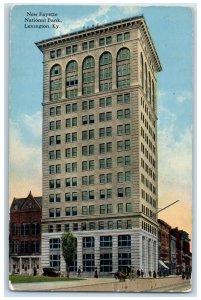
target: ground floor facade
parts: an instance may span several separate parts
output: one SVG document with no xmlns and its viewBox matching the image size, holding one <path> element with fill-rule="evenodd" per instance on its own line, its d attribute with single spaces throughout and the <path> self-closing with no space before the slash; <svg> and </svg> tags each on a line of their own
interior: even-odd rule
<svg viewBox="0 0 201 300">
<path fill-rule="evenodd" d="M 158 267 L 158 241 L 156 236 L 141 229 L 138 228 L 134 229 L 118 230 L 79 231 L 72 232 L 76 239 L 77 255 L 70 269 L 72 273 L 77 274 L 78 268 L 80 268 L 82 273 L 88 276 L 93 276 L 96 269 L 99 275 L 108 275 L 119 270 L 126 272 L 128 267 L 133 266 L 136 270 L 138 269 L 143 270 L 145 278 L 149 276 L 149 272 L 157 271 Z M 62 232 L 55 232 L 53 233 L 42 233 L 42 241 L 41 256 L 42 268 L 47 267 L 53 267 L 65 275 L 66 270 L 65 263 L 62 255 L 61 246 L 61 242 Z"/>
<path fill-rule="evenodd" d="M 42 274 L 41 261 L 41 256 L 33 256 L 35 255 L 27 256 L 19 256 L 15 255 L 17 256 L 10 256 L 9 261 L 9 272 L 10 274 L 29 275 L 34 275 L 34 269 L 36 270 L 36 274 Z"/>
</svg>

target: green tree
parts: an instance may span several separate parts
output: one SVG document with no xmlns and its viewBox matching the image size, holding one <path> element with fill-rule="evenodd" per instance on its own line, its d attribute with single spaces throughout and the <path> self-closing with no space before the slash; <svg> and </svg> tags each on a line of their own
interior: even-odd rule
<svg viewBox="0 0 201 300">
<path fill-rule="evenodd" d="M 62 243 L 62 254 L 64 258 L 66 265 L 66 270 L 67 276 L 69 279 L 69 268 L 70 266 L 74 261 L 76 254 L 76 240 L 72 233 L 68 232 L 66 234 L 65 232 L 62 236 L 61 245 Z"/>
</svg>

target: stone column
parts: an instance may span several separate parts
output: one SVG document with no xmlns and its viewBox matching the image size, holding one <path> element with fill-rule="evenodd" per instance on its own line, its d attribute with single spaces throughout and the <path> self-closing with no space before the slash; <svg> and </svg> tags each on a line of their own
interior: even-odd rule
<svg viewBox="0 0 201 300">
<path fill-rule="evenodd" d="M 81 96 L 82 94 L 82 64 L 78 63 L 78 96 Z"/>
<path fill-rule="evenodd" d="M 95 59 L 95 66 L 94 70 L 95 76 L 95 93 L 98 93 L 99 91 L 99 79 L 100 75 L 99 72 L 100 74 L 99 63 L 99 59 Z"/>
<path fill-rule="evenodd" d="M 112 272 L 117 272 L 118 270 L 118 236 L 113 236 L 112 239 L 112 263 L 113 267 Z"/>
<path fill-rule="evenodd" d="M 95 238 L 95 246 L 94 250 L 95 258 L 95 263 L 94 261 L 95 265 L 95 269 L 96 267 L 99 275 L 100 269 L 100 237 L 98 236 L 93 237 Z"/>
<path fill-rule="evenodd" d="M 22 258 L 20 256 L 20 269 L 19 273 L 21 276 L 22 272 Z"/>
<path fill-rule="evenodd" d="M 82 272 L 83 270 L 83 255 L 82 251 L 83 253 L 82 244 L 82 237 L 77 237 L 77 270 L 80 266 L 81 270 Z"/>
<path fill-rule="evenodd" d="M 32 260 L 30 256 L 29 259 L 29 267 L 28 274 L 31 275 L 32 268 L 31 267 L 31 262 Z"/>
<path fill-rule="evenodd" d="M 116 64 L 116 54 L 112 53 L 112 90 L 117 88 L 117 72 L 116 67 L 117 69 Z"/>
</svg>

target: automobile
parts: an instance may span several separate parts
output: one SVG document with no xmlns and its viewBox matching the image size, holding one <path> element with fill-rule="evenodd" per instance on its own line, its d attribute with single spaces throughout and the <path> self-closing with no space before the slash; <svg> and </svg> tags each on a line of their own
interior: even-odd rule
<svg viewBox="0 0 201 300">
<path fill-rule="evenodd" d="M 60 275 L 60 273 L 59 272 L 54 269 L 56 268 L 50 267 L 46 267 L 44 268 L 43 269 L 43 276 L 55 277 L 59 277 Z"/>
</svg>

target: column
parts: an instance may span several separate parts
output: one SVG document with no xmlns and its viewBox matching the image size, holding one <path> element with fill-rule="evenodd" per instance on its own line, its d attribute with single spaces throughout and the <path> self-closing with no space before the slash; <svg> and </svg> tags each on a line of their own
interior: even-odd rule
<svg viewBox="0 0 201 300">
<path fill-rule="evenodd" d="M 80 63 L 78 63 L 78 96 L 81 96 L 82 94 L 82 64 Z"/>
<path fill-rule="evenodd" d="M 113 264 L 112 272 L 117 272 L 118 270 L 118 236 L 113 236 L 112 239 L 112 266 Z"/>
<path fill-rule="evenodd" d="M 28 274 L 31 275 L 32 274 L 31 261 L 32 261 L 30 256 L 29 261 L 29 267 Z"/>
<path fill-rule="evenodd" d="M 82 244 L 82 237 L 77 237 L 77 268 L 79 268 L 80 266 L 81 270 L 82 272 L 83 270 L 83 255 L 82 251 L 83 253 Z"/>
<path fill-rule="evenodd" d="M 96 57 L 95 55 L 95 66 L 94 70 L 95 74 L 95 93 L 98 93 L 99 91 L 99 79 L 100 75 L 99 72 L 100 74 L 99 65 L 99 57 Z"/>
<path fill-rule="evenodd" d="M 117 74 L 116 67 L 117 69 L 116 64 L 116 53 L 113 52 L 112 55 L 112 90 L 117 88 Z"/>
<path fill-rule="evenodd" d="M 145 247 L 145 251 L 144 249 L 145 253 L 145 263 L 144 276 L 147 276 L 148 274 L 148 239 L 146 236 L 144 240 L 145 242 L 144 241 Z"/>
<path fill-rule="evenodd" d="M 95 259 L 94 263 L 95 263 L 94 267 L 98 269 L 97 270 L 99 275 L 100 269 L 100 237 L 98 236 L 93 237 L 95 238 L 95 250 L 94 248 Z"/>
<path fill-rule="evenodd" d="M 20 269 L 19 273 L 21 276 L 22 272 L 22 258 L 20 256 Z"/>
</svg>

